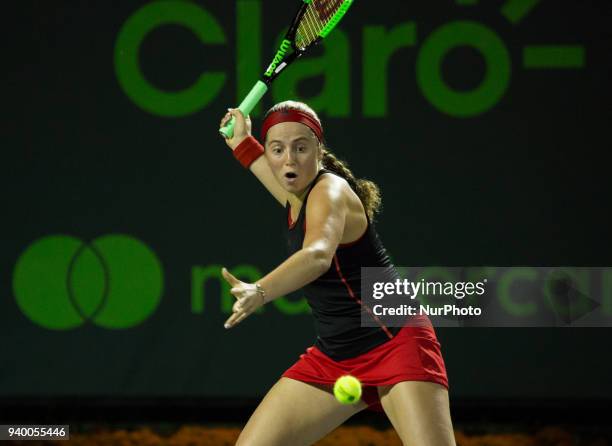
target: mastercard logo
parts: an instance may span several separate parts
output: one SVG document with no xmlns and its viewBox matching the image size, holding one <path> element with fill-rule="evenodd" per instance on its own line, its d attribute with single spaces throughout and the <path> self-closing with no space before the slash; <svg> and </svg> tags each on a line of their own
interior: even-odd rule
<svg viewBox="0 0 612 446">
<path fill-rule="evenodd" d="M 32 243 L 21 255 L 16 263 L 13 276 L 13 290 L 16 302 L 24 315 L 36 324 L 50 330 L 70 330 L 89 322 L 97 326 L 109 329 L 125 329 L 139 325 L 153 314 L 160 303 L 163 291 L 163 271 L 161 263 L 151 248 L 135 238 L 121 234 L 112 234 L 99 237 L 88 243 L 73 237 L 64 235 L 47 236 Z"/>
</svg>

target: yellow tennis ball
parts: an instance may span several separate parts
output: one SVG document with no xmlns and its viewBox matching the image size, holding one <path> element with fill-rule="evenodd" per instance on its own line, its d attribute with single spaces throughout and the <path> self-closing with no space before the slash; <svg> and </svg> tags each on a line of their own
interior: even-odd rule
<svg viewBox="0 0 612 446">
<path fill-rule="evenodd" d="M 355 404 L 360 400 L 362 392 L 361 384 L 358 379 L 350 375 L 346 375 L 337 379 L 334 385 L 334 394 L 337 400 L 342 404 Z"/>
</svg>

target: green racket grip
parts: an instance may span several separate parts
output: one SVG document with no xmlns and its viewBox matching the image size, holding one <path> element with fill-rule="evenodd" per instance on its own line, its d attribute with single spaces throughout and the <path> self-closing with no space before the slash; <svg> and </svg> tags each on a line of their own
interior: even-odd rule
<svg viewBox="0 0 612 446">
<path fill-rule="evenodd" d="M 254 86 L 238 107 L 244 116 L 246 117 L 253 109 L 267 91 L 269 87 L 264 82 L 260 80 Z M 233 116 L 230 121 L 223 127 L 218 130 L 225 138 L 229 139 L 233 137 L 233 132 L 235 123 L 235 119 Z"/>
</svg>

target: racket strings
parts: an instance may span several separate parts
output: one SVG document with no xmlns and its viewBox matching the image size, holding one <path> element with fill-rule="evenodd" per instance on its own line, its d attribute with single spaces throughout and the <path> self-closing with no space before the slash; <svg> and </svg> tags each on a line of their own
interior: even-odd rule
<svg viewBox="0 0 612 446">
<path fill-rule="evenodd" d="M 299 48 L 304 48 L 316 40 L 321 32 L 332 19 L 342 4 L 344 0 L 314 0 L 307 8 L 302 18 L 296 34 L 296 43 Z"/>
<path fill-rule="evenodd" d="M 314 0 L 312 4 L 312 8 L 316 11 L 318 17 L 323 24 L 323 27 L 329 22 L 340 8 L 344 0 Z"/>
<path fill-rule="evenodd" d="M 297 32 L 298 39 L 297 43 L 300 48 L 303 48 L 315 41 L 319 34 L 320 30 L 313 13 L 311 8 L 309 6 L 306 11 L 298 28 L 298 34 Z"/>
<path fill-rule="evenodd" d="M 296 35 L 296 43 L 299 48 L 304 48 L 313 41 L 313 37 L 315 33 L 311 23 L 308 18 L 306 12 L 303 16 L 298 28 Z"/>
</svg>

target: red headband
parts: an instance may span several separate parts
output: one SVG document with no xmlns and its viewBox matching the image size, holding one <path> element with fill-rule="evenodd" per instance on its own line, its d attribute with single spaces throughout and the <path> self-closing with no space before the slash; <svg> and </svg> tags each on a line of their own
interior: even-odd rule
<svg viewBox="0 0 612 446">
<path fill-rule="evenodd" d="M 317 120 L 309 114 L 300 110 L 290 109 L 286 110 L 276 111 L 269 114 L 265 119 L 262 125 L 261 136 L 262 143 L 265 140 L 267 133 L 272 126 L 284 122 L 297 122 L 308 126 L 315 134 L 319 141 L 322 141 L 323 137 L 323 131 L 321 126 Z"/>
</svg>

